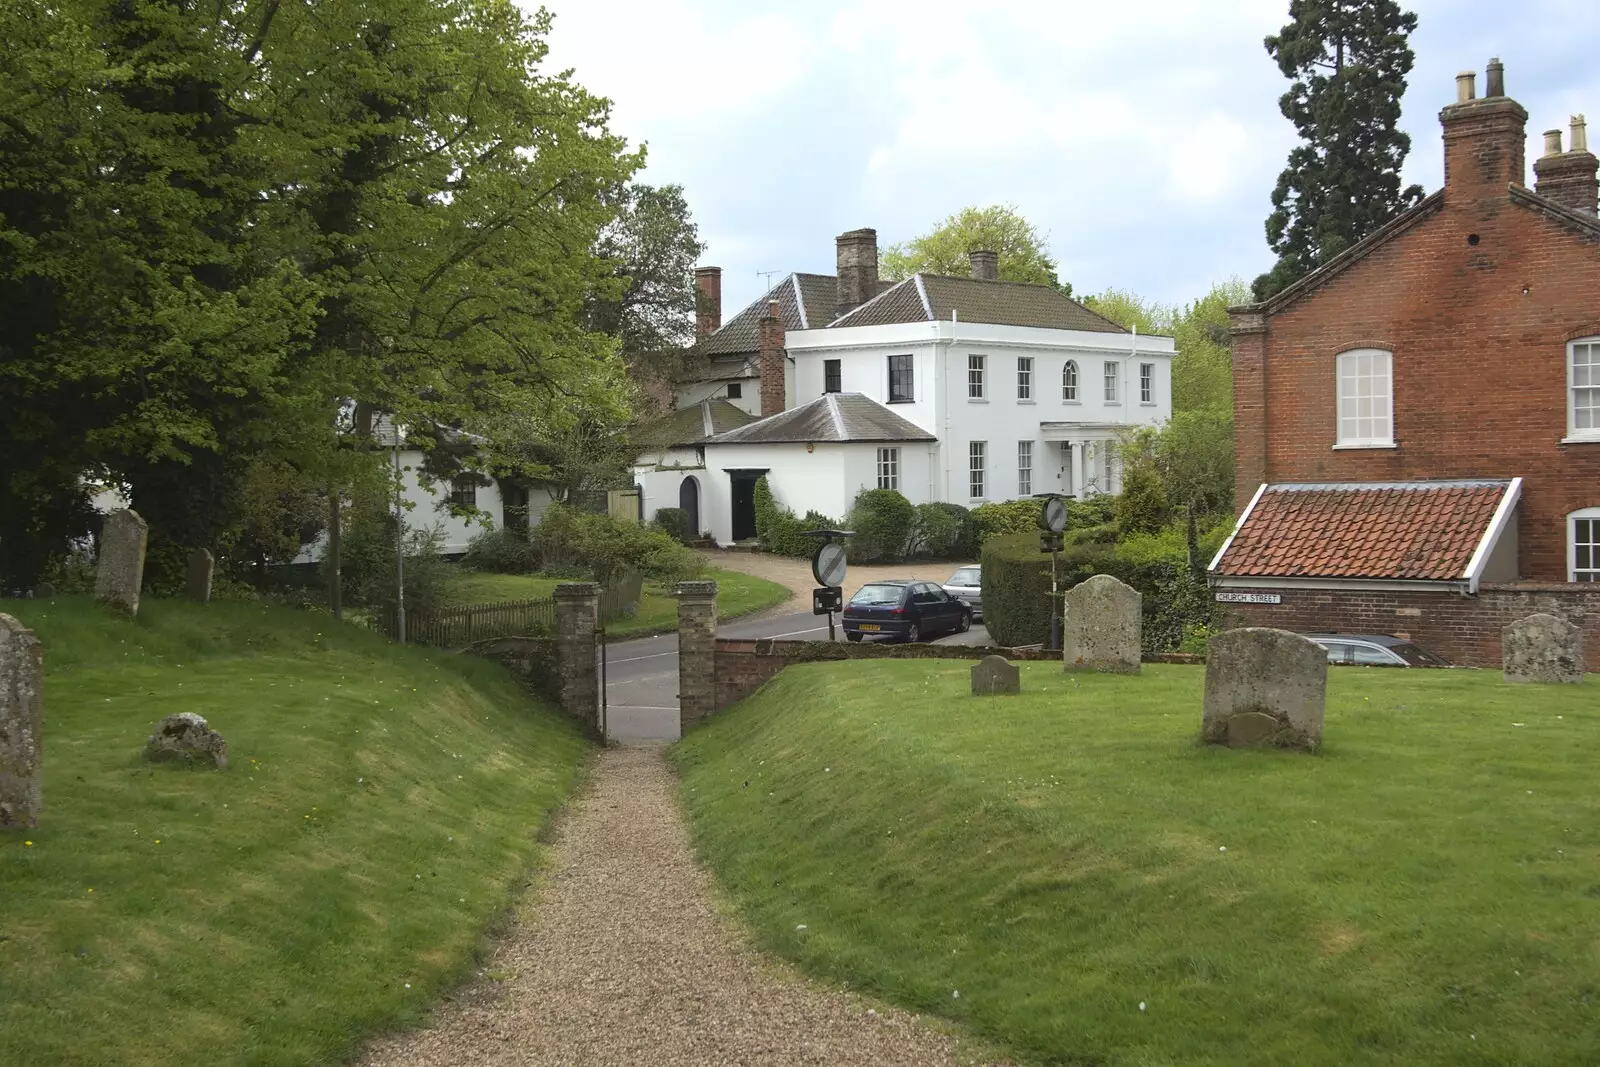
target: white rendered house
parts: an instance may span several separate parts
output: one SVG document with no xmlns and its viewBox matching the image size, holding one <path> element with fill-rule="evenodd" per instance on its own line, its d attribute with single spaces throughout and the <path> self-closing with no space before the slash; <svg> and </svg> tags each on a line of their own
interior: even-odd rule
<svg viewBox="0 0 1600 1067">
<path fill-rule="evenodd" d="M 811 509 L 841 519 L 862 488 L 895 488 L 914 503 L 949 502 L 969 507 L 1054 491 L 1077 497 L 1119 492 L 1122 478 L 1114 444 L 1128 427 L 1161 424 L 1171 415 L 1171 337 L 1133 334 L 1048 286 L 996 281 L 994 252 L 973 252 L 971 278 L 920 274 L 888 286 L 877 280 L 876 236 L 870 229 L 840 235 L 833 318 L 819 323 L 820 275 L 794 275 L 777 285 L 765 307 L 753 306 L 702 341 L 712 353 L 711 367 L 680 389 L 680 404 L 722 402 L 764 417 L 736 429 L 705 434 L 696 444 L 695 490 L 704 515 L 699 524 L 724 543 L 754 535 L 745 486 L 765 472 L 775 497 L 799 515 Z M 672 492 L 655 470 L 659 486 L 645 490 L 646 517 Z M 738 391 L 732 398 L 713 394 L 730 386 Z"/>
</svg>

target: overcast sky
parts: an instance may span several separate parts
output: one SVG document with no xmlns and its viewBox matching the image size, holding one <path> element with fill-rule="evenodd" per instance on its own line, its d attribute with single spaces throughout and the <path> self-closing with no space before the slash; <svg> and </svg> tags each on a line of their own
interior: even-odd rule
<svg viewBox="0 0 1600 1067">
<path fill-rule="evenodd" d="M 761 271 L 833 273 L 833 236 L 847 229 L 874 226 L 882 246 L 913 237 L 966 204 L 1011 203 L 1048 234 L 1051 252 L 1079 295 L 1116 287 L 1168 302 L 1189 301 L 1232 275 L 1248 280 L 1272 265 L 1262 229 L 1272 187 L 1295 137 L 1276 105 L 1287 84 L 1261 42 L 1287 20 L 1287 0 L 1020 0 L 996 5 L 963 0 L 810 0 L 551 0 L 553 66 L 575 68 L 578 82 L 614 101 L 613 129 L 649 149 L 645 182 L 682 184 L 708 247 L 704 262 L 724 267 L 724 305 L 728 314 L 762 294 Z M 1600 2 L 1587 0 L 1419 0 L 1415 59 L 1401 121 L 1413 142 L 1404 177 L 1432 192 L 1443 180 L 1437 111 L 1452 100 L 1458 70 L 1482 71 L 1491 55 L 1504 59 L 1508 93 L 1529 110 L 1529 165 L 1542 151 L 1542 132 L 1586 111 L 1600 144 Z"/>
</svg>

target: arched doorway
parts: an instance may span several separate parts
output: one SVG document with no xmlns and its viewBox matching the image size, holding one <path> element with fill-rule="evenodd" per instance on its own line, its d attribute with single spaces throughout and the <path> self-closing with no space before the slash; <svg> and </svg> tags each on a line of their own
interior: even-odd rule
<svg viewBox="0 0 1600 1067">
<path fill-rule="evenodd" d="M 702 531 L 700 520 L 700 489 L 697 479 L 692 475 L 684 478 L 680 486 L 679 508 L 685 512 L 688 537 L 696 540 Z"/>
</svg>

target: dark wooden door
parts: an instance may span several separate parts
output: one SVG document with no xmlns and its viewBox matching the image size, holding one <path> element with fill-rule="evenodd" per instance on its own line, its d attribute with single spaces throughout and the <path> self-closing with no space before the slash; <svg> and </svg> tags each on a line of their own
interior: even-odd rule
<svg viewBox="0 0 1600 1067">
<path fill-rule="evenodd" d="M 754 499 L 755 477 L 733 476 L 731 484 L 731 515 L 732 537 L 735 542 L 756 538 L 756 524 Z"/>
<path fill-rule="evenodd" d="M 700 523 L 700 495 L 698 481 L 694 476 L 688 476 L 681 482 L 679 508 L 685 512 L 688 535 L 691 539 L 698 538 L 703 529 Z"/>
</svg>

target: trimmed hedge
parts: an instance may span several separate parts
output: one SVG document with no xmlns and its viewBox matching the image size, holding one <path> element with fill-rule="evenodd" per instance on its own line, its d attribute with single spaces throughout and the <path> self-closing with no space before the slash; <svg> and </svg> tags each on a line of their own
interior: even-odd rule
<svg viewBox="0 0 1600 1067">
<path fill-rule="evenodd" d="M 971 517 L 974 527 L 976 543 L 981 547 L 995 536 L 1020 534 L 1038 530 L 1038 520 L 1041 510 L 1041 502 L 1033 499 L 1021 499 L 1009 501 L 985 503 L 972 510 Z"/>
<path fill-rule="evenodd" d="M 856 534 L 849 542 L 849 560 L 855 563 L 896 562 L 903 559 L 915 516 L 915 509 L 901 493 L 892 489 L 869 489 L 858 494 L 847 519 L 847 527 Z"/>
<path fill-rule="evenodd" d="M 1050 556 L 1040 551 L 1039 536 L 1036 530 L 1031 533 L 1000 533 L 989 536 L 981 549 L 983 621 L 996 645 L 1012 647 L 1047 642 L 1051 615 L 1050 590 Z"/>
</svg>

